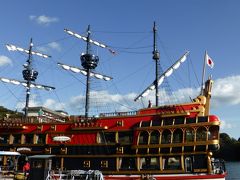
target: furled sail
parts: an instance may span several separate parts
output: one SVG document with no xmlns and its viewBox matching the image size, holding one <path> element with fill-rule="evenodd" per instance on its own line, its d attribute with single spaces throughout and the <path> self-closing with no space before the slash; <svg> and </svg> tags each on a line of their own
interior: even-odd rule
<svg viewBox="0 0 240 180">
<path fill-rule="evenodd" d="M 13 79 L 6 78 L 2 77 L 0 77 L 0 81 L 5 82 L 3 83 L 8 83 L 16 85 L 21 85 L 27 88 L 27 82 L 25 81 L 21 81 Z M 49 86 L 45 85 L 44 85 L 33 83 L 31 81 L 30 86 L 30 88 L 34 88 L 47 90 L 48 91 L 53 90 L 56 88 L 54 87 Z"/>
<path fill-rule="evenodd" d="M 108 46 L 104 44 L 94 40 L 90 39 L 89 38 L 89 43 L 91 43 L 102 48 L 106 48 L 107 49 L 113 54 L 115 54 L 115 51 L 113 50 Z M 87 37 L 81 35 L 70 30 L 66 29 L 63 30 L 68 34 L 73 36 L 79 39 L 83 39 L 82 40 L 87 42 L 88 41 Z"/>
<path fill-rule="evenodd" d="M 36 55 L 44 58 L 48 58 L 51 57 L 51 56 L 38 52 L 27 50 L 20 47 L 18 47 L 14 45 L 10 44 L 6 44 L 7 49 L 10 51 L 17 51 L 24 52 L 28 54 Z M 31 45 L 32 47 L 32 44 Z"/>
<path fill-rule="evenodd" d="M 169 77 L 173 72 L 174 70 L 178 69 L 182 62 L 183 63 L 185 61 L 189 53 L 189 51 L 188 51 L 179 59 L 170 67 L 160 76 L 159 76 L 157 80 L 158 82 L 158 86 L 160 86 L 164 80 L 166 78 L 164 77 Z M 143 97 L 147 96 L 149 93 L 151 91 L 155 89 L 155 82 L 154 82 L 149 86 L 138 96 L 133 100 L 136 101 L 142 98 Z"/>
<path fill-rule="evenodd" d="M 85 69 L 81 69 L 77 67 L 71 66 L 64 64 L 60 63 L 56 63 L 65 70 L 69 70 L 75 73 L 80 73 L 84 75 L 85 76 L 87 75 L 87 71 Z M 97 73 L 93 72 L 90 72 L 90 77 L 94 77 L 98 79 L 102 79 L 103 80 L 108 81 L 112 79 L 112 77 L 111 77 Z"/>
</svg>

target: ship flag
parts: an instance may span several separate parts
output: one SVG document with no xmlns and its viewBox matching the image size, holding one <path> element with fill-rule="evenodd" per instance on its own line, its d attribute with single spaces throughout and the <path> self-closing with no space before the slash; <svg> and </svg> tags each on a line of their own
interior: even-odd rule
<svg viewBox="0 0 240 180">
<path fill-rule="evenodd" d="M 211 68 L 215 67 L 214 66 L 214 63 L 211 57 L 206 53 L 205 56 L 205 60 L 207 65 Z"/>
</svg>

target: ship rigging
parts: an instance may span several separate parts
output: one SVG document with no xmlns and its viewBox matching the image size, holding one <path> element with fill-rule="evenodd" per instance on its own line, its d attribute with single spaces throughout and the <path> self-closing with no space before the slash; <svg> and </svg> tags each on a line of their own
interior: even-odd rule
<svg viewBox="0 0 240 180">
<path fill-rule="evenodd" d="M 17 165 L 15 171 L 21 173 L 22 166 L 18 159 L 25 161 L 28 156 L 31 166 L 30 179 L 60 179 L 64 177 L 68 179 L 82 178 L 103 179 L 109 180 L 118 179 L 134 180 L 145 179 L 165 180 L 172 179 L 178 180 L 185 179 L 224 180 L 226 175 L 223 161 L 215 159 L 214 154 L 220 147 L 220 119 L 215 115 L 209 114 L 212 84 L 211 78 L 207 80 L 201 94 L 188 103 L 157 106 L 140 109 L 134 112 L 108 113 L 102 113 L 97 117 L 89 117 L 89 78 L 93 77 L 107 81 L 113 78 L 92 71 L 98 66 L 99 58 L 91 53 L 90 46 L 93 44 L 110 50 L 109 47 L 90 38 L 90 26 L 88 26 L 86 37 L 65 29 L 66 33 L 83 40 L 87 43 L 86 52 L 81 55 L 81 68 L 60 63 L 57 64 L 64 69 L 87 76 L 86 81 L 87 85 L 85 107 L 85 116 L 51 116 L 45 117 L 41 115 L 22 118 L 5 118 L 0 121 L 0 151 L 9 151 L 14 152 L 21 151 L 25 157 L 14 159 Z M 28 110 L 28 100 L 31 87 L 50 90 L 55 88 L 34 83 L 38 73 L 31 66 L 31 55 L 38 55 L 48 57 L 43 54 L 32 51 L 32 40 L 28 51 L 13 45 L 7 45 L 8 49 L 28 53 L 29 57 L 23 73 L 24 81 L 2 78 L 1 81 L 16 84 L 20 84 L 27 87 L 26 110 Z M 163 73 L 159 76 L 157 67 L 160 57 L 156 45 L 156 39 L 154 34 L 154 41 L 153 58 L 156 62 L 156 73 L 155 80 L 135 99 L 137 100 L 145 96 L 152 90 L 156 89 L 156 105 L 158 105 L 158 88 L 166 77 L 170 76 L 187 58 L 188 51 Z M 3 166 L 6 167 L 8 155 L 3 154 Z M 45 109 L 40 109 L 48 113 L 56 113 Z M 154 22 L 153 32 L 156 33 L 156 27 Z"/>
<path fill-rule="evenodd" d="M 106 48 L 107 49 L 111 52 L 114 53 L 114 51 L 108 47 L 108 46 L 97 41 L 91 39 L 90 37 L 91 33 L 90 29 L 90 25 L 89 24 L 87 31 L 87 36 L 83 36 L 76 33 L 70 30 L 66 29 L 64 29 L 65 32 L 79 39 L 81 39 L 86 42 L 86 52 L 82 54 L 80 58 L 81 60 L 81 64 L 84 69 L 80 69 L 80 68 L 67 65 L 66 64 L 58 63 L 59 66 L 66 70 L 69 70 L 75 73 L 80 73 L 86 76 L 86 89 L 85 108 L 85 117 L 88 118 L 89 114 L 89 106 L 90 86 L 90 78 L 92 77 L 103 80 L 108 81 L 112 79 L 112 77 L 93 72 L 92 70 L 94 70 L 97 66 L 99 61 L 99 57 L 92 54 L 91 49 L 91 44 L 93 44 L 102 48 Z"/>
<path fill-rule="evenodd" d="M 32 37 L 30 41 L 29 49 L 24 49 L 20 47 L 10 44 L 6 44 L 7 49 L 10 51 L 16 51 L 23 52 L 27 54 L 28 54 L 28 58 L 23 66 L 24 66 L 24 70 L 22 72 L 22 76 L 23 74 L 24 81 L 20 80 L 6 78 L 4 77 L 0 77 L 0 80 L 5 83 L 10 83 L 16 85 L 21 85 L 25 87 L 26 89 L 26 98 L 24 111 L 25 113 L 25 117 L 29 116 L 28 115 L 29 104 L 29 100 L 31 92 L 31 88 L 34 88 L 46 90 L 48 91 L 53 90 L 56 88 L 54 87 L 40 84 L 36 84 L 35 81 L 37 79 L 38 73 L 37 71 L 33 69 L 32 64 L 33 58 L 32 60 L 32 55 L 36 55 L 41 57 L 44 58 L 50 58 L 51 56 L 38 52 L 32 50 L 33 46 Z"/>
</svg>

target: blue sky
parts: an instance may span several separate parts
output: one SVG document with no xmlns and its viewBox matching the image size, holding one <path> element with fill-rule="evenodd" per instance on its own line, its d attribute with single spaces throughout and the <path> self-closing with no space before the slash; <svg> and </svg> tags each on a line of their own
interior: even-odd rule
<svg viewBox="0 0 240 180">
<path fill-rule="evenodd" d="M 214 61 L 215 65 L 213 69 L 207 68 L 207 75 L 211 75 L 215 81 L 212 97 L 212 114 L 218 115 L 222 121 L 222 132 L 226 132 L 236 138 L 240 137 L 238 130 L 240 126 L 238 113 L 240 105 L 240 75 L 239 71 L 240 61 L 239 47 L 240 39 L 240 2 L 236 0 L 227 1 L 223 0 L 170 0 L 166 1 L 158 0 L 126 1 L 128 0 L 114 1 L 107 0 L 97 1 L 90 0 L 84 1 L 71 0 L 51 1 L 10 0 L 1 2 L 0 9 L 0 21 L 1 25 L 0 42 L 0 76 L 22 80 L 22 66 L 27 59 L 26 55 L 16 52 L 8 52 L 4 44 L 9 43 L 25 48 L 29 46 L 30 37 L 33 37 L 34 50 L 48 54 L 53 57 L 45 60 L 34 56 L 34 67 L 39 73 L 37 83 L 49 85 L 56 87 L 54 92 L 32 90 L 31 105 L 43 105 L 53 109 L 62 109 L 72 114 L 78 114 L 84 112 L 85 78 L 80 74 L 74 74 L 63 70 L 55 64 L 59 62 L 80 67 L 80 54 L 85 51 L 85 43 L 65 33 L 62 29 L 67 28 L 84 35 L 89 24 L 91 25 L 92 38 L 111 46 L 117 53 L 113 55 L 106 50 L 92 46 L 92 52 L 100 57 L 100 61 L 96 71 L 113 77 L 113 82 L 102 82 L 93 79 L 91 88 L 93 97 L 91 104 L 93 113 L 119 110 L 124 111 L 136 110 L 147 105 L 147 99 L 154 99 L 152 94 L 145 100 L 136 103 L 132 100 L 153 81 L 154 73 L 154 63 L 152 59 L 152 32 L 153 21 L 156 21 L 158 28 L 158 48 L 161 54 L 161 66 L 164 71 L 187 50 L 191 51 L 188 59 L 167 81 L 160 92 L 165 95 L 159 101 L 167 104 L 169 99 L 179 101 L 186 101 L 198 94 L 200 90 L 201 75 L 204 53 L 205 49 Z M 22 87 L 0 83 L 0 104 L 11 109 L 21 109 L 24 102 L 25 89 Z M 171 89 L 174 96 L 166 93 L 166 89 Z"/>
</svg>

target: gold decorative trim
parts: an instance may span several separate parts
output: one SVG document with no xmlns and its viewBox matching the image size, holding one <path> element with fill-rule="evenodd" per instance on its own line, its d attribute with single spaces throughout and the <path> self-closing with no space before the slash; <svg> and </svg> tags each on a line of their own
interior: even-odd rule
<svg viewBox="0 0 240 180">
<path fill-rule="evenodd" d="M 108 161 L 107 160 L 103 160 L 102 162 L 101 160 L 101 168 L 108 168 Z"/>
<path fill-rule="evenodd" d="M 90 168 L 90 161 L 84 161 L 83 164 L 84 167 L 86 168 Z"/>
</svg>

